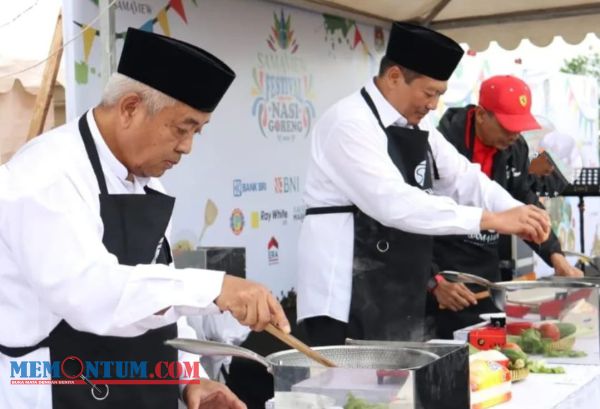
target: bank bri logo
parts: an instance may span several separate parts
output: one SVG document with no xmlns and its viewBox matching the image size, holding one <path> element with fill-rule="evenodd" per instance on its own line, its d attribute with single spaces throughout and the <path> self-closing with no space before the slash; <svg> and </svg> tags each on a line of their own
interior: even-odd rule
<svg viewBox="0 0 600 409">
<path fill-rule="evenodd" d="M 240 179 L 233 179 L 233 197 L 241 197 L 244 193 L 253 192 L 262 192 L 267 190 L 267 186 L 266 182 L 244 182 Z"/>
<path fill-rule="evenodd" d="M 146 361 L 93 361 L 83 360 L 76 356 L 70 356 L 60 361 L 40 361 L 10 360 L 10 385 L 37 385 L 42 384 L 55 385 L 91 385 L 91 393 L 96 400 L 104 400 L 109 394 L 109 385 L 171 384 L 198 384 L 200 380 L 200 365 L 198 361 L 159 361 L 153 364 Z"/>
</svg>

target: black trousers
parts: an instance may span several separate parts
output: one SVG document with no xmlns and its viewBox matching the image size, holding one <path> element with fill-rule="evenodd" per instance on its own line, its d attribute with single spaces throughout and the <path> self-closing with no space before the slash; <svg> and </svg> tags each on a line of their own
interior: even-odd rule
<svg viewBox="0 0 600 409">
<path fill-rule="evenodd" d="M 304 327 L 310 346 L 344 345 L 347 334 L 347 324 L 327 316 L 318 316 L 304 319 L 300 325 Z"/>
</svg>

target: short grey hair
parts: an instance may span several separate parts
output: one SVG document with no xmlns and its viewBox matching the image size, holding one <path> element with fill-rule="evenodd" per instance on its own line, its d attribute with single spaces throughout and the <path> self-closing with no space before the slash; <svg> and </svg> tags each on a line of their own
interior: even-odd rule
<svg viewBox="0 0 600 409">
<path fill-rule="evenodd" d="M 119 73 L 113 73 L 109 79 L 103 91 L 101 103 L 101 106 L 108 107 L 114 106 L 123 95 L 130 93 L 134 93 L 138 94 L 145 105 L 150 115 L 153 115 L 163 109 L 173 105 L 178 101 L 173 98 L 157 90 L 129 77 Z"/>
</svg>

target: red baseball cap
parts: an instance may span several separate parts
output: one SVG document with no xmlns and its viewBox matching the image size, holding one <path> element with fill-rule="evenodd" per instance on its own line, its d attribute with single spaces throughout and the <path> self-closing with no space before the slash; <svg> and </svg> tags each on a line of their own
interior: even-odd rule
<svg viewBox="0 0 600 409">
<path fill-rule="evenodd" d="M 540 129 L 541 127 L 531 113 L 531 91 L 525 82 L 518 78 L 508 75 L 503 75 L 499 76 L 493 76 L 482 82 L 479 95 L 479 105 L 486 110 L 493 113 L 502 127 L 511 132 L 521 132 L 536 129 Z"/>
</svg>

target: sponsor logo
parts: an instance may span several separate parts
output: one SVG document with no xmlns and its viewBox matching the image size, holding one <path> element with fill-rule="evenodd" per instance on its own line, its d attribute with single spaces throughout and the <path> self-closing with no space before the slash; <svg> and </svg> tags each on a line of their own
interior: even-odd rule
<svg viewBox="0 0 600 409">
<path fill-rule="evenodd" d="M 235 208 L 232 212 L 232 213 L 230 217 L 230 226 L 232 231 L 235 235 L 239 235 L 243 231 L 244 225 L 244 217 L 243 213 L 239 208 Z"/>
<path fill-rule="evenodd" d="M 145 15 L 152 14 L 152 9 L 150 5 L 145 3 L 133 1 L 125 1 L 121 0 L 116 2 L 115 7 L 121 11 L 129 12 L 134 15 L 139 14 Z"/>
<path fill-rule="evenodd" d="M 241 197 L 244 193 L 255 192 L 261 192 L 267 190 L 267 186 L 266 182 L 244 182 L 239 179 L 233 179 L 233 193 L 234 197 Z"/>
<path fill-rule="evenodd" d="M 510 179 L 512 177 L 517 178 L 515 177 L 520 177 L 522 174 L 522 172 L 518 170 L 514 167 L 507 166 L 506 169 L 506 175 L 507 179 Z"/>
<path fill-rule="evenodd" d="M 298 206 L 294 206 L 293 208 L 292 215 L 293 213 L 292 218 L 294 221 L 298 221 L 300 222 L 304 219 L 306 211 L 306 205 L 300 205 Z"/>
<path fill-rule="evenodd" d="M 481 244 L 492 244 L 496 243 L 499 239 L 499 234 L 497 233 L 485 232 L 479 232 L 481 233 L 467 235 L 467 238 L 469 241 Z"/>
<path fill-rule="evenodd" d="M 525 107 L 527 105 L 528 99 L 526 95 L 520 95 L 519 100 L 520 105 L 523 107 Z"/>
<path fill-rule="evenodd" d="M 414 178 L 417 183 L 421 186 L 424 186 L 426 175 L 426 161 L 424 160 L 418 164 L 415 168 L 414 173 Z"/>
<path fill-rule="evenodd" d="M 277 264 L 279 262 L 279 258 L 278 254 L 279 246 L 278 242 L 275 237 L 271 237 L 267 245 L 268 257 L 268 261 L 269 265 Z"/>
<path fill-rule="evenodd" d="M 281 221 L 283 225 L 287 224 L 288 216 L 288 211 L 283 209 L 277 209 L 269 211 L 260 211 L 260 219 L 262 222 Z"/>
<path fill-rule="evenodd" d="M 107 398 L 110 393 L 109 385 L 140 384 L 199 384 L 200 369 L 198 361 L 159 361 L 155 363 L 146 361 L 115 361 L 111 360 L 99 361 L 88 361 L 73 355 L 67 357 L 61 361 L 32 361 L 10 360 L 10 385 L 88 385 L 93 398 L 99 401 Z"/>
<path fill-rule="evenodd" d="M 274 189 L 275 193 L 294 193 L 299 192 L 300 188 L 300 180 L 299 176 L 294 176 L 290 177 L 284 176 L 286 177 L 274 177 Z"/>
<path fill-rule="evenodd" d="M 251 212 L 250 223 L 251 227 L 255 229 L 259 228 L 260 224 L 260 213 L 257 211 L 253 211 Z"/>
<path fill-rule="evenodd" d="M 279 18 L 275 13 L 273 14 L 274 22 L 271 28 L 272 31 L 267 38 L 267 43 L 270 49 L 274 51 L 283 50 L 289 50 L 292 55 L 297 51 L 299 46 L 294 36 L 294 32 L 291 28 L 291 16 L 288 14 L 286 18 L 282 8 Z"/>
<path fill-rule="evenodd" d="M 279 17 L 274 12 L 274 22 L 267 40 L 269 51 L 257 53 L 258 65 L 253 68 L 253 86 L 251 92 L 255 98 L 252 108 L 252 115 L 256 118 L 261 133 L 265 138 L 276 140 L 280 142 L 293 142 L 301 138 L 306 138 L 316 114 L 312 102 L 314 98 L 313 91 L 313 76 L 308 71 L 303 60 L 294 55 L 299 46 L 294 35 L 291 14 L 286 16 L 282 10 Z"/>
</svg>

